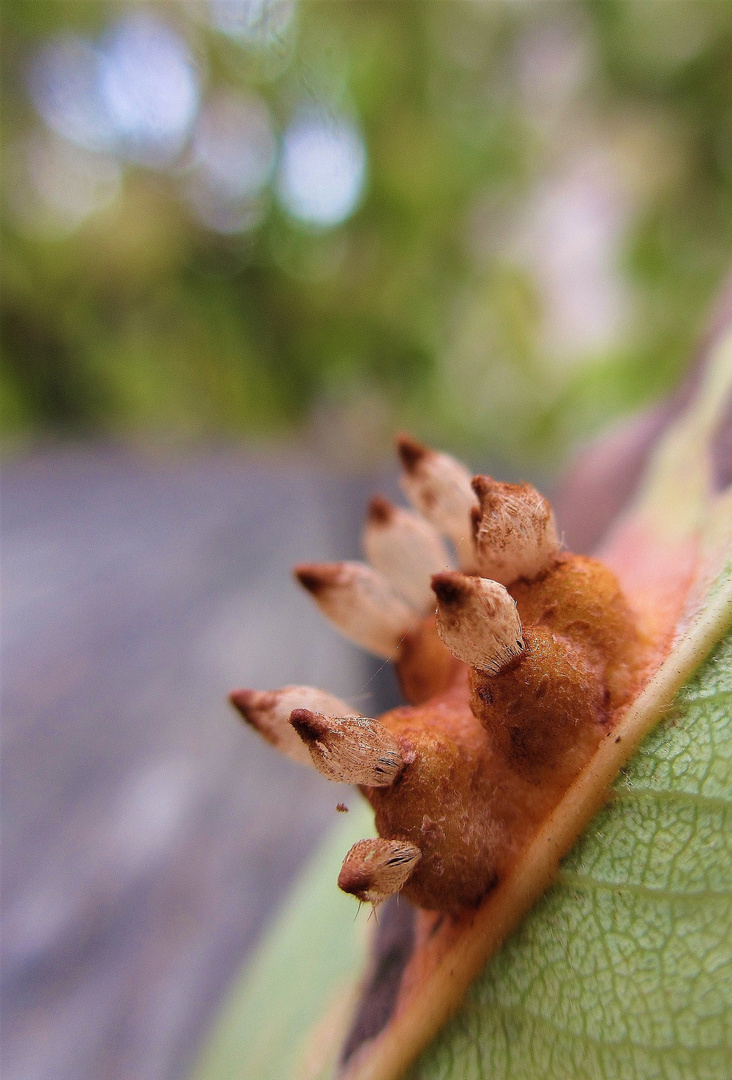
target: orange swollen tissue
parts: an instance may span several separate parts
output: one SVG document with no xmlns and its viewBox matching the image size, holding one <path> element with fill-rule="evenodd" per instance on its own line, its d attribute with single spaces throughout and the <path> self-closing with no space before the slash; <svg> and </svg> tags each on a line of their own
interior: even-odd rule
<svg viewBox="0 0 732 1080">
<path fill-rule="evenodd" d="M 330 780 L 356 783 L 374 810 L 378 838 L 360 841 L 347 853 L 338 881 L 341 889 L 376 905 L 399 891 L 423 909 L 454 912 L 475 908 L 503 878 L 637 692 L 649 663 L 650 645 L 640 630 L 612 571 L 597 560 L 561 551 L 551 506 L 532 486 L 505 484 L 483 476 L 473 478 L 458 461 L 402 435 L 397 444 L 404 471 L 402 486 L 414 510 L 404 510 L 377 496 L 371 503 L 364 532 L 364 547 L 369 563 L 309 564 L 296 568 L 295 575 L 342 634 L 376 654 L 394 660 L 406 705 L 375 719 L 362 717 L 330 694 L 308 687 L 287 687 L 277 691 L 235 691 L 230 698 L 239 711 L 271 744 L 301 763 L 311 763 Z M 452 565 L 445 538 L 453 545 L 456 566 Z"/>
</svg>

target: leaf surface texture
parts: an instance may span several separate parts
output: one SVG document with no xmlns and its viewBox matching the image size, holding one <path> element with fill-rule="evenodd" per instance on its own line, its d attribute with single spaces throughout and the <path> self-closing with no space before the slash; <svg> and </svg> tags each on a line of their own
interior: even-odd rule
<svg viewBox="0 0 732 1080">
<path fill-rule="evenodd" d="M 722 1080 L 732 1074 L 732 640 L 728 634 L 679 694 L 671 711 L 616 780 L 610 800 L 562 865 L 557 882 L 533 909 L 469 991 L 462 1008 L 409 1073 L 410 1080 L 606 1080 Z"/>
</svg>

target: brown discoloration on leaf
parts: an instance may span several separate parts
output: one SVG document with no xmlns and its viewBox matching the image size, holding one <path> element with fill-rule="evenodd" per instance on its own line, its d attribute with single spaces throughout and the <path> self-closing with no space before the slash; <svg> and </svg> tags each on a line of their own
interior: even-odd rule
<svg viewBox="0 0 732 1080">
<path fill-rule="evenodd" d="M 608 706 L 612 711 L 625 704 L 639 687 L 640 680 L 652 643 L 640 634 L 635 615 L 619 585 L 616 575 L 602 563 L 589 557 L 563 554 L 555 560 L 550 570 L 531 584 L 521 581 L 514 583 L 509 590 L 515 599 L 521 618 L 526 625 L 546 627 L 574 642 L 582 650 L 587 662 L 597 667 L 609 695 Z"/>
<path fill-rule="evenodd" d="M 407 839 L 422 850 L 422 861 L 405 887 L 405 896 L 423 908 L 453 911 L 477 904 L 511 860 L 522 829 L 530 826 L 526 807 L 533 805 L 533 785 L 520 777 L 494 752 L 488 732 L 469 709 L 467 686 L 462 681 L 455 688 L 421 706 L 397 708 L 381 718 L 402 744 L 408 743 L 413 749 L 413 759 L 391 788 L 364 792 L 375 810 L 377 830 L 381 836 Z"/>
<path fill-rule="evenodd" d="M 371 965 L 360 1002 L 342 1049 L 341 1058 L 342 1063 L 347 1063 L 363 1044 L 378 1035 L 388 1022 L 392 1014 L 404 970 L 413 950 L 415 939 L 415 908 L 403 897 L 392 897 L 382 905 L 373 941 Z"/>
<path fill-rule="evenodd" d="M 520 582 L 515 589 L 527 621 L 523 634 L 515 602 L 507 590 L 495 582 L 454 572 L 438 574 L 432 582 L 439 602 L 438 629 L 451 649 L 472 665 L 454 671 L 452 688 L 414 707 L 395 710 L 381 718 L 383 724 L 414 747 L 414 760 L 389 791 L 365 792 L 375 809 L 379 835 L 408 838 L 422 849 L 422 862 L 406 887 L 407 895 L 421 907 L 453 911 L 479 903 L 496 881 L 506 875 L 517 853 L 590 757 L 637 685 L 645 660 L 644 644 L 637 634 L 633 614 L 623 598 L 613 574 L 593 559 L 565 555 L 555 560 L 551 568 L 532 583 Z"/>
<path fill-rule="evenodd" d="M 526 648 L 520 659 L 506 671 L 492 677 L 472 669 L 470 673 L 471 707 L 490 733 L 492 745 L 518 774 L 537 786 L 533 811 L 539 814 L 547 812 L 595 750 L 611 719 L 606 703 L 601 671 L 576 644 L 540 626 L 531 626 L 524 630 Z"/>
</svg>

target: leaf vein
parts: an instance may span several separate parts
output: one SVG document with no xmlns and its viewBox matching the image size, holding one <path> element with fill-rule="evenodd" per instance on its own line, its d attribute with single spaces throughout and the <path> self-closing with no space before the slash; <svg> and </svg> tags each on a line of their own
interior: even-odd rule
<svg viewBox="0 0 732 1080">
<path fill-rule="evenodd" d="M 665 888 L 655 888 L 632 883 L 603 881 L 576 872 L 560 870 L 556 880 L 558 884 L 590 890 L 621 891 L 656 899 L 667 899 L 673 901 L 679 901 L 722 900 L 732 900 L 732 891 L 698 890 L 691 892 L 678 892 Z"/>
<path fill-rule="evenodd" d="M 732 810 L 732 800 L 728 800 L 722 797 L 707 796 L 696 793 L 677 790 L 644 788 L 627 785 L 622 787 L 613 788 L 610 793 L 610 802 L 630 801 L 634 798 L 641 800 L 651 800 L 658 803 L 669 802 L 677 802 L 700 806 L 705 809 L 728 811 Z"/>
<path fill-rule="evenodd" d="M 634 1040 L 627 1036 L 618 1039 L 608 1040 L 585 1033 L 570 1030 L 544 1016 L 535 1013 L 523 1005 L 509 1005 L 499 1002 L 492 1003 L 497 1011 L 505 1017 L 513 1016 L 521 1016 L 561 1036 L 563 1040 L 571 1039 L 576 1043 L 583 1043 L 609 1049 L 626 1047 L 656 1055 L 661 1054 L 677 1053 L 681 1049 L 700 1055 L 706 1052 L 716 1052 L 721 1049 L 726 1049 L 726 1045 L 723 1041 L 716 1045 L 687 1045 L 680 1047 L 676 1044 L 661 1046 Z"/>
</svg>

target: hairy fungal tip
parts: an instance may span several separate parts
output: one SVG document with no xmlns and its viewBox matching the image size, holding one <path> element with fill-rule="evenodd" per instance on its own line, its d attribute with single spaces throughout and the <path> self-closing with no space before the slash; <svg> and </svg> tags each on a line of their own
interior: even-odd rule
<svg viewBox="0 0 732 1080">
<path fill-rule="evenodd" d="M 338 580 L 341 563 L 323 564 L 309 563 L 296 566 L 293 572 L 295 577 L 304 588 L 316 597 L 324 590 L 335 584 Z"/>
<path fill-rule="evenodd" d="M 326 716 L 303 708 L 293 710 L 290 716 L 290 723 L 304 743 L 308 744 L 315 741 L 321 737 L 327 724 Z"/>
<path fill-rule="evenodd" d="M 440 605 L 444 607 L 453 607 L 465 601 L 466 597 L 465 580 L 465 575 L 455 572 L 448 571 L 435 574 L 432 578 L 432 588 Z"/>
<path fill-rule="evenodd" d="M 510 662 L 521 654 L 524 647 L 521 623 L 515 603 L 505 587 L 495 581 L 453 572 L 446 572 L 433 577 L 433 588 L 437 597 L 437 630 L 445 645 L 455 657 L 488 674 L 496 674 Z"/>
<path fill-rule="evenodd" d="M 312 595 L 323 613 L 343 635 L 362 647 L 386 659 L 394 656 L 402 639 L 414 621 L 415 611 L 394 589 L 386 576 L 366 563 L 345 561 L 331 564 L 304 564 L 295 569 L 296 577 Z"/>
<path fill-rule="evenodd" d="M 333 695 L 313 687 L 293 685 L 270 691 L 259 691 L 247 689 L 234 690 L 230 695 L 230 701 L 241 715 L 264 739 L 289 758 L 303 764 L 312 765 L 311 756 L 306 746 L 289 722 L 292 711 L 302 709 L 341 715 L 353 715 L 353 711 L 345 702 Z"/>
<path fill-rule="evenodd" d="M 345 892 L 354 896 L 360 901 L 377 905 L 401 890 L 417 867 L 421 857 L 421 850 L 414 845 L 403 841 L 377 838 L 356 843 L 347 854 L 338 878 L 338 886 Z"/>
<path fill-rule="evenodd" d="M 494 479 L 488 475 L 478 474 L 471 480 L 471 485 L 482 507 L 495 491 L 498 485 Z"/>
<path fill-rule="evenodd" d="M 420 453 L 416 453 L 411 443 L 405 444 L 402 440 L 400 454 L 405 466 L 400 482 L 405 494 L 415 509 L 454 544 L 459 565 L 463 569 L 472 573 L 474 557 L 470 517 L 471 511 L 477 502 L 471 484 L 471 474 L 463 464 L 449 454 L 432 450 L 417 444 Z"/>
<path fill-rule="evenodd" d="M 377 527 L 387 525 L 394 519 L 396 508 L 392 502 L 386 498 L 380 495 L 375 495 L 370 501 L 368 506 L 367 517 L 368 524 Z"/>
<path fill-rule="evenodd" d="M 560 546 L 554 515 L 548 501 L 530 484 L 512 484 L 499 482 L 488 476 L 478 476 L 473 479 L 472 486 L 481 506 L 471 516 L 476 565 L 481 574 L 508 585 L 520 578 L 531 580 L 543 572 L 552 562 Z"/>
<path fill-rule="evenodd" d="M 433 452 L 425 445 L 419 442 L 406 433 L 400 433 L 395 439 L 397 452 L 403 467 L 407 473 L 413 473 L 422 461 Z"/>
<path fill-rule="evenodd" d="M 438 530 L 421 515 L 396 505 L 378 496 L 371 503 L 362 538 L 364 551 L 371 566 L 385 577 L 397 594 L 418 612 L 426 612 L 432 604 L 430 581 L 431 575 L 451 565 L 451 559 Z"/>
<path fill-rule="evenodd" d="M 327 716 L 303 709 L 295 709 L 291 714 L 290 723 L 308 749 L 315 767 L 329 779 L 344 783 L 354 783 L 369 787 L 389 787 L 405 764 L 396 740 L 387 728 L 374 719 L 357 716 L 339 717 Z"/>
<path fill-rule="evenodd" d="M 254 702 L 257 696 L 257 692 L 249 689 L 241 689 L 235 690 L 229 693 L 229 701 L 240 714 L 244 720 L 251 724 L 254 724 L 254 712 L 253 708 Z"/>
</svg>

